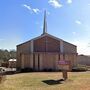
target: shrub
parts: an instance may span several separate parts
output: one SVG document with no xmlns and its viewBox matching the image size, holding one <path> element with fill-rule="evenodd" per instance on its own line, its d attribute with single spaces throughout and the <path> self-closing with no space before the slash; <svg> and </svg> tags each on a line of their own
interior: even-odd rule
<svg viewBox="0 0 90 90">
<path fill-rule="evenodd" d="M 31 68 L 25 68 L 20 70 L 22 71 L 20 72 L 30 72 L 35 71 Z"/>
<path fill-rule="evenodd" d="M 78 65 L 71 70 L 73 71 L 79 71 L 77 72 L 83 71 L 87 71 L 89 69 L 84 65 Z"/>
<path fill-rule="evenodd" d="M 48 69 L 44 68 L 46 69 L 44 69 L 41 71 L 48 72 L 53 72 L 54 70 L 50 68 Z"/>
</svg>

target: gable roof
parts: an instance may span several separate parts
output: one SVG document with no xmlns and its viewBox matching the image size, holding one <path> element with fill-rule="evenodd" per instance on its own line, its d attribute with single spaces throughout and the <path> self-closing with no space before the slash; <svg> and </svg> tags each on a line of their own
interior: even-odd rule
<svg viewBox="0 0 90 90">
<path fill-rule="evenodd" d="M 77 46 L 75 45 L 74 45 L 61 39 L 54 36 L 50 34 L 46 33 L 45 34 L 41 34 L 43 35 L 37 37 L 25 42 L 18 45 L 16 46 L 19 46 L 29 42 L 32 41 L 39 39 L 46 36 L 50 37 L 59 41 L 61 41 L 65 42 L 74 46 Z"/>
</svg>

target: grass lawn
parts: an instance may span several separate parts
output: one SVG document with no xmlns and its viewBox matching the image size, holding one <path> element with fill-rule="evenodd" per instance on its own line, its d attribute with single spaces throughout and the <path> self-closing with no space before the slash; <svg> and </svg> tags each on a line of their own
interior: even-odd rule
<svg viewBox="0 0 90 90">
<path fill-rule="evenodd" d="M 35 72 L 31 73 L 22 73 L 11 75 L 7 75 L 6 78 L 5 83 L 4 81 L 1 85 L 0 83 L 0 90 L 90 90 L 90 72 L 70 72 L 68 73 L 69 77 L 69 79 L 68 80 L 64 82 L 65 81 L 60 81 L 58 80 L 62 79 L 62 73 L 60 72 Z"/>
</svg>

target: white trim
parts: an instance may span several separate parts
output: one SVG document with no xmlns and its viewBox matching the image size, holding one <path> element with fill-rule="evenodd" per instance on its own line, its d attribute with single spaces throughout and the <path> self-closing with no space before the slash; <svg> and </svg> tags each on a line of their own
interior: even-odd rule
<svg viewBox="0 0 90 90">
<path fill-rule="evenodd" d="M 63 41 L 61 39 L 60 44 L 60 50 L 62 54 L 64 49 L 63 46 Z"/>
<path fill-rule="evenodd" d="M 23 70 L 24 66 L 24 55 L 25 54 L 21 55 L 21 67 Z"/>
<path fill-rule="evenodd" d="M 33 40 L 31 40 L 31 52 L 33 52 Z"/>
</svg>

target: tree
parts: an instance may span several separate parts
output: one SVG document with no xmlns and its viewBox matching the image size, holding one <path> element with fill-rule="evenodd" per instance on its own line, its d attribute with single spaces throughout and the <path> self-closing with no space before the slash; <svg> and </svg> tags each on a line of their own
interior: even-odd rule
<svg viewBox="0 0 90 90">
<path fill-rule="evenodd" d="M 9 50 L 11 51 L 0 49 L 0 60 L 7 61 L 11 58 L 15 58 L 16 60 L 16 51 L 14 50 Z"/>
<path fill-rule="evenodd" d="M 12 50 L 8 53 L 10 54 L 10 58 L 16 58 L 16 51 L 14 50 Z"/>
</svg>

